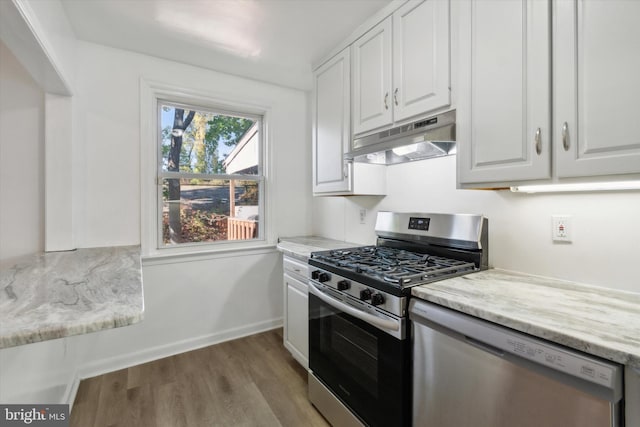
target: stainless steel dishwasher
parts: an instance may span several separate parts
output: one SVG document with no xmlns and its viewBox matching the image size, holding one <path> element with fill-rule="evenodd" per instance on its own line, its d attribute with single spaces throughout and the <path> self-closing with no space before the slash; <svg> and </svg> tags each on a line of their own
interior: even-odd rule
<svg viewBox="0 0 640 427">
<path fill-rule="evenodd" d="M 410 304 L 410 317 L 413 328 L 413 366 L 414 370 L 413 403 L 413 426 L 438 427 L 582 427 L 623 426 L 623 366 L 562 347 L 449 309 L 413 298 Z"/>
</svg>

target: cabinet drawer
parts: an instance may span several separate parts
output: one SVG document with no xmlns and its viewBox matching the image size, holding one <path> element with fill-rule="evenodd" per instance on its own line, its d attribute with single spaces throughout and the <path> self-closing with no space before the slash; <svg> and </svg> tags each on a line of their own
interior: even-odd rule
<svg viewBox="0 0 640 427">
<path fill-rule="evenodd" d="M 283 265 L 284 271 L 292 274 L 298 276 L 300 276 L 305 279 L 308 277 L 308 264 L 298 260 L 285 256 L 283 259 Z"/>
</svg>

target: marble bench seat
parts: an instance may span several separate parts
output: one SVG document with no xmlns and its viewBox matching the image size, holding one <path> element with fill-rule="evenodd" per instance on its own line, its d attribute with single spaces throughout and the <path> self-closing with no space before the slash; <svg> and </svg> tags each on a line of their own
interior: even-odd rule
<svg viewBox="0 0 640 427">
<path fill-rule="evenodd" d="M 144 307 L 140 250 L 140 246 L 124 246 L 120 247 L 86 248 L 65 252 L 52 252 L 27 256 L 4 262 L 0 266 L 0 348 L 10 347 L 134 324 L 142 320 Z"/>
</svg>

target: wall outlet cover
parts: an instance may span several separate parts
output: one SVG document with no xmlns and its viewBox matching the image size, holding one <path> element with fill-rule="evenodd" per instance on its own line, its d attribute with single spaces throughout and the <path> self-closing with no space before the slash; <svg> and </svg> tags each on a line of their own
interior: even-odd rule
<svg viewBox="0 0 640 427">
<path fill-rule="evenodd" d="M 367 210 L 365 209 L 360 209 L 359 212 L 359 220 L 360 224 L 365 224 L 366 222 Z"/>
<path fill-rule="evenodd" d="M 552 215 L 552 242 L 559 242 L 572 243 L 572 224 L 570 215 Z"/>
</svg>

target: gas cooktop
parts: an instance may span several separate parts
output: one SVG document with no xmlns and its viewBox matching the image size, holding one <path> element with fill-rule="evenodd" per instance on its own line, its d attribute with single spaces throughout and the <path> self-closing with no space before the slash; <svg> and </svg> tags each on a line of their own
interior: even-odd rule
<svg viewBox="0 0 640 427">
<path fill-rule="evenodd" d="M 311 264 L 348 277 L 359 282 L 375 287 L 377 282 L 383 288 L 392 287 L 402 289 L 478 270 L 473 262 L 462 261 L 435 255 L 425 254 L 397 248 L 381 246 L 364 246 L 337 250 L 332 250 L 312 253 Z"/>
<path fill-rule="evenodd" d="M 344 249 L 313 252 L 308 263 L 318 269 L 312 271 L 319 277 L 310 277 L 320 283 L 327 282 L 331 284 L 335 281 L 336 289 L 341 292 L 336 280 L 332 280 L 332 275 L 337 275 L 345 279 L 400 297 L 409 296 L 411 287 L 470 273 L 487 268 L 488 255 L 487 220 L 481 215 L 424 213 L 404 213 L 378 212 L 376 226 L 377 241 L 375 246 L 363 246 Z"/>
</svg>

